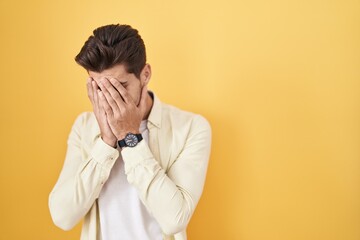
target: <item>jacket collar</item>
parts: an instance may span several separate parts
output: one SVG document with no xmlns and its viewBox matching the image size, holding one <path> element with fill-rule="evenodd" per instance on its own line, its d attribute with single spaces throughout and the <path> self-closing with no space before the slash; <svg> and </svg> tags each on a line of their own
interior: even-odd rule
<svg viewBox="0 0 360 240">
<path fill-rule="evenodd" d="M 148 119 L 148 123 L 158 128 L 161 128 L 162 112 L 162 104 L 161 102 L 153 92 L 149 91 L 149 93 L 153 100 L 153 104 Z"/>
</svg>

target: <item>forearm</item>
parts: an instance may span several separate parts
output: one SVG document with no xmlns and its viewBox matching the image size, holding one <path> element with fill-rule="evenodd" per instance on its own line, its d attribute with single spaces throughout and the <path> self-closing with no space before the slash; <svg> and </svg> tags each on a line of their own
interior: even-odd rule
<svg viewBox="0 0 360 240">
<path fill-rule="evenodd" d="M 98 139 L 91 152 L 91 153 L 86 160 L 82 160 L 78 149 L 74 149 L 69 146 L 66 160 L 60 177 L 49 197 L 49 207 L 54 223 L 59 227 L 65 230 L 68 230 L 75 226 L 89 210 L 99 194 L 103 185 L 106 181 L 110 173 L 110 171 L 118 155 L 118 151 L 108 146 L 102 141 Z M 75 162 L 81 162 L 77 165 L 72 164 Z"/>
<path fill-rule="evenodd" d="M 208 154 L 203 154 L 203 159 L 192 161 L 194 159 L 188 158 L 189 162 L 194 162 L 196 166 L 188 165 L 185 161 L 188 159 L 179 159 L 180 164 L 174 167 L 176 174 L 169 176 L 154 158 L 146 144 L 142 140 L 136 149 L 127 149 L 122 153 L 125 164 L 125 171 L 128 180 L 137 190 L 141 199 L 149 211 L 156 219 L 165 234 L 172 235 L 185 229 L 194 211 L 202 192 L 206 171 L 208 159 Z M 188 182 L 179 179 L 181 178 L 189 178 Z M 192 170 L 186 170 L 187 167 L 192 168 Z"/>
</svg>

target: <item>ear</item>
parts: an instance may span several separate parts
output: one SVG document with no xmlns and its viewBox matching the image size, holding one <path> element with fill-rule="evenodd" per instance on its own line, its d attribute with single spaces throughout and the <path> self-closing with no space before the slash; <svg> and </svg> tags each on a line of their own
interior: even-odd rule
<svg viewBox="0 0 360 240">
<path fill-rule="evenodd" d="M 142 84 L 142 86 L 148 85 L 149 82 L 151 78 L 151 68 L 150 64 L 145 64 L 145 65 L 140 74 L 140 80 Z"/>
</svg>

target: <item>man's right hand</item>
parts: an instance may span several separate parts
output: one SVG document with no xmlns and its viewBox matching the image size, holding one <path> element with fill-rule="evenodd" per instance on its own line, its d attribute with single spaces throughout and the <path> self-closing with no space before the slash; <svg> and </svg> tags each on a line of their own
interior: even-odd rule
<svg viewBox="0 0 360 240">
<path fill-rule="evenodd" d="M 95 82 L 90 76 L 87 81 L 87 88 L 88 96 L 91 102 L 93 107 L 93 111 L 97 120 L 101 133 L 101 137 L 104 142 L 113 147 L 116 147 L 117 141 L 117 139 L 113 133 L 108 123 L 107 119 L 106 114 L 103 108 L 99 103 L 99 99 L 98 92 L 97 92 L 99 88 L 96 82 Z"/>
</svg>

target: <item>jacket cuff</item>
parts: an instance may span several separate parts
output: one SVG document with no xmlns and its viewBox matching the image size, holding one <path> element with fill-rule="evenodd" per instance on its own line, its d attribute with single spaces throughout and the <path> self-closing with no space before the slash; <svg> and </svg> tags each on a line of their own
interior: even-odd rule
<svg viewBox="0 0 360 240">
<path fill-rule="evenodd" d="M 95 143 L 91 152 L 91 155 L 95 161 L 108 168 L 111 168 L 115 161 L 119 156 L 119 151 L 105 143 L 101 138 L 102 137 L 98 137 L 95 142 Z"/>
<path fill-rule="evenodd" d="M 157 170 L 158 166 L 157 162 L 153 160 L 153 155 L 147 144 L 145 140 L 142 140 L 137 146 L 133 147 L 127 147 L 122 149 L 121 153 L 124 163 L 125 172 L 126 174 L 130 173 L 133 169 L 140 165 L 146 166 L 147 170 L 151 170 L 149 171 L 154 172 Z"/>
</svg>

